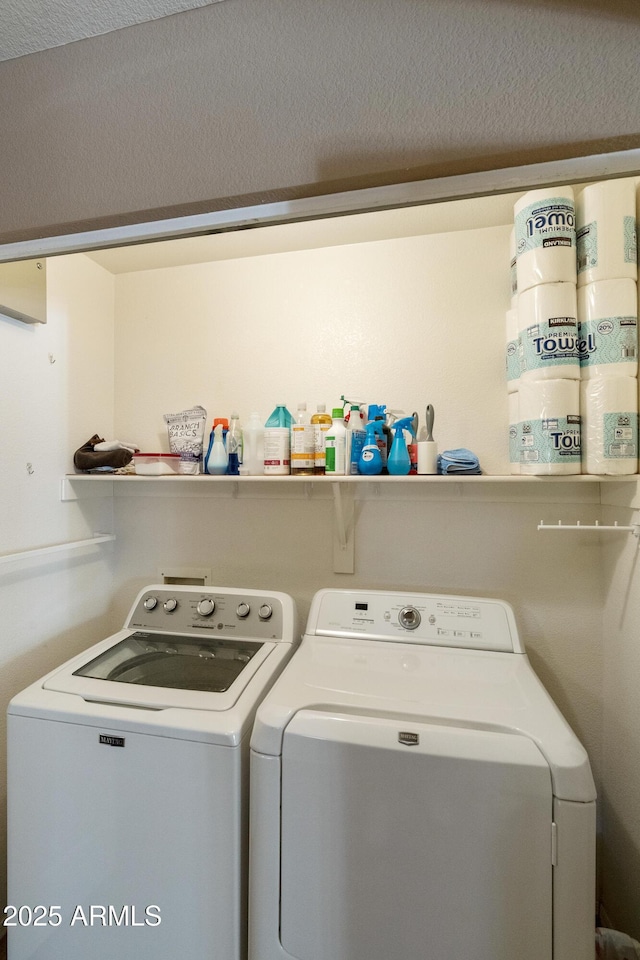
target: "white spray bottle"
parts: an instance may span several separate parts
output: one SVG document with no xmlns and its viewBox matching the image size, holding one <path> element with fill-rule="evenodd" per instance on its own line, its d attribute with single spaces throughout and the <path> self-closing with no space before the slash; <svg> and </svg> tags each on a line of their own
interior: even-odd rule
<svg viewBox="0 0 640 960">
<path fill-rule="evenodd" d="M 207 472 L 212 475 L 222 475 L 226 473 L 228 465 L 228 455 L 223 440 L 223 425 L 219 422 L 214 429 L 214 440 L 207 464 Z"/>
</svg>

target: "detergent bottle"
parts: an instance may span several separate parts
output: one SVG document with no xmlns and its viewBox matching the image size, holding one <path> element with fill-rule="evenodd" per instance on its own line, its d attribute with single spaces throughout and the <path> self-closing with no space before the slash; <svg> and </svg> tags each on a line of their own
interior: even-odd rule
<svg viewBox="0 0 640 960">
<path fill-rule="evenodd" d="M 346 472 L 346 444 L 347 430 L 345 426 L 343 408 L 335 406 L 332 410 L 332 424 L 325 436 L 325 474 L 331 476 L 344 476 Z"/>
<path fill-rule="evenodd" d="M 265 428 L 291 428 L 295 421 L 293 416 L 284 403 L 278 403 L 274 410 L 265 423 Z"/>
<path fill-rule="evenodd" d="M 387 464 L 389 475 L 405 475 L 409 474 L 411 467 L 411 461 L 404 435 L 404 431 L 407 430 L 413 434 L 413 417 L 405 417 L 395 421 L 391 427 L 394 432 L 394 436 Z"/>
<path fill-rule="evenodd" d="M 383 467 L 383 461 L 376 434 L 383 438 L 383 424 L 381 420 L 370 420 L 366 426 L 366 434 L 365 443 L 362 449 L 358 462 L 358 472 L 362 475 L 366 475 L 370 476 L 380 474 Z"/>
<path fill-rule="evenodd" d="M 350 410 L 349 418 L 347 427 L 346 468 L 347 475 L 357 475 L 360 456 L 366 439 L 366 433 L 362 421 L 360 406 L 352 403 Z"/>
<path fill-rule="evenodd" d="M 211 475 L 222 475 L 226 473 L 228 465 L 228 455 L 223 440 L 223 424 L 219 422 L 213 429 L 214 438 L 212 447 L 208 457 L 207 466 L 207 472 Z"/>
<path fill-rule="evenodd" d="M 291 426 L 290 470 L 292 475 L 313 475 L 315 463 L 315 437 L 314 428 L 307 415 L 307 403 L 299 403 L 298 406 L 296 422 Z"/>
</svg>

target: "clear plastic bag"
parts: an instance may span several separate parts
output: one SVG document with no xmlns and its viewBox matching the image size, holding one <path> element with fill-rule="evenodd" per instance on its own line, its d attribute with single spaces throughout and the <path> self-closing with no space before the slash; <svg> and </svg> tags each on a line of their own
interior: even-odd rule
<svg viewBox="0 0 640 960">
<path fill-rule="evenodd" d="M 596 928 L 596 960 L 640 960 L 640 943 L 623 933 L 606 928 Z"/>
</svg>

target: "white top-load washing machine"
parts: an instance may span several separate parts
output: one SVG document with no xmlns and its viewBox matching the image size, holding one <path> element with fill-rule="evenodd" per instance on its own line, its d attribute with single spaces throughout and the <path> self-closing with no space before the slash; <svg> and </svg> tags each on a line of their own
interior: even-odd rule
<svg viewBox="0 0 640 960">
<path fill-rule="evenodd" d="M 139 592 L 122 630 L 80 654 L 16 696 L 8 707 L 8 872 L 9 906 L 5 912 L 11 960 L 242 960 L 246 955 L 246 912 L 249 736 L 257 705 L 280 672 L 299 638 L 293 598 L 281 593 L 237 588 L 152 585 Z"/>
<path fill-rule="evenodd" d="M 531 668 L 509 606 L 497 600 L 362 590 L 323 590 L 315 596 L 301 646 L 258 710 L 251 742 L 251 818 L 249 960 L 593 960 L 595 948 L 595 790 L 587 755 Z"/>
</svg>

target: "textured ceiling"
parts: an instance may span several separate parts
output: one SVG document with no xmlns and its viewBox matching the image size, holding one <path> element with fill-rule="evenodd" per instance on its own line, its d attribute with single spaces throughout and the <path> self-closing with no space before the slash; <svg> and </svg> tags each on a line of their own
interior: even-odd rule
<svg viewBox="0 0 640 960">
<path fill-rule="evenodd" d="M 221 1 L 217 0 L 107 0 L 10 0 L 0 0 L 0 61 L 4 61 L 90 37 L 101 35 L 119 29 Z"/>
</svg>

